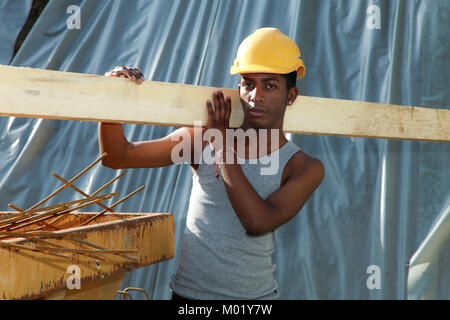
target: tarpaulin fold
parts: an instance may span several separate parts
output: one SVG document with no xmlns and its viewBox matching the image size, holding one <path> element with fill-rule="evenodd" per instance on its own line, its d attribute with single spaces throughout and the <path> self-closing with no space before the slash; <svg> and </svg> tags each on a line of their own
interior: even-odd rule
<svg viewBox="0 0 450 320">
<path fill-rule="evenodd" d="M 32 4 L 32 0 L 24 0 L 20 1 L 14 0 L 0 0 L 0 64 L 6 65 L 9 64 L 13 56 L 15 43 L 18 36 L 27 19 Z"/>
</svg>

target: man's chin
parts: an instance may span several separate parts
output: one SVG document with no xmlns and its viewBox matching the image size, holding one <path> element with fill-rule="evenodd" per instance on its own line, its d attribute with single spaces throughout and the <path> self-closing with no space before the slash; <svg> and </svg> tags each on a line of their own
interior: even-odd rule
<svg viewBox="0 0 450 320">
<path fill-rule="evenodd" d="M 267 123 L 257 119 L 251 119 L 247 118 L 246 121 L 247 126 L 256 130 L 263 129 L 269 129 L 270 127 L 271 126 Z"/>
</svg>

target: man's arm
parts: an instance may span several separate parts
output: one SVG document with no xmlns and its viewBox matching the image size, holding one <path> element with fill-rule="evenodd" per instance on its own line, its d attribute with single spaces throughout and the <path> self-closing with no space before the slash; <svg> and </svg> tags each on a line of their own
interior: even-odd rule
<svg viewBox="0 0 450 320">
<path fill-rule="evenodd" d="M 181 128 L 176 130 L 164 138 L 140 142 L 129 142 L 126 138 L 123 132 L 122 125 L 115 123 L 99 123 L 98 130 L 99 147 L 101 155 L 106 152 L 107 156 L 102 161 L 103 165 L 116 169 L 125 168 L 151 168 L 171 165 L 175 163 L 172 154 L 173 148 L 184 139 L 191 139 L 191 147 L 194 136 L 194 128 Z M 140 68 L 117 67 L 104 75 L 106 76 L 127 78 L 136 83 L 140 84 L 145 80 Z"/>
<path fill-rule="evenodd" d="M 297 214 L 322 181 L 324 176 L 324 167 L 320 160 L 308 156 L 302 153 L 298 153 L 291 158 L 286 167 L 292 172 L 282 186 L 265 200 L 260 197 L 244 175 L 239 164 L 221 164 L 220 166 L 225 186 L 231 203 L 248 235 L 254 236 L 261 235 L 274 230 L 287 222 Z"/>
<path fill-rule="evenodd" d="M 100 154 L 106 152 L 107 156 L 103 159 L 102 164 L 115 169 L 128 168 L 151 168 L 167 166 L 176 164 L 175 160 L 172 156 L 172 151 L 174 147 L 184 139 L 193 139 L 193 128 L 181 128 L 176 130 L 164 138 L 147 141 L 137 142 L 129 142 L 125 137 L 121 124 L 109 123 L 100 123 L 98 129 L 99 144 Z M 180 157 L 183 156 L 182 151 Z"/>
</svg>

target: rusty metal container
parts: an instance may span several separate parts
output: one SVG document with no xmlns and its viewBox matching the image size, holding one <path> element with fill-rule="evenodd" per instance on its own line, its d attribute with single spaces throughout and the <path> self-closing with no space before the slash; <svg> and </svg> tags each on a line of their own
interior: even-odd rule
<svg viewBox="0 0 450 320">
<path fill-rule="evenodd" d="M 93 224 L 82 226 L 83 222 L 93 217 L 96 213 L 73 212 L 53 224 L 52 236 L 33 239 L 21 237 L 11 237 L 1 240 L 0 255 L 0 299 L 37 299 L 41 298 L 58 299 L 114 299 L 120 287 L 124 274 L 129 271 L 173 258 L 174 254 L 174 238 L 173 215 L 168 213 L 109 213 L 97 218 Z M 79 289 L 73 287 L 73 279 L 78 280 Z M 16 232 L 31 232 L 25 228 Z M 0 212 L 0 219 L 7 212 Z"/>
</svg>

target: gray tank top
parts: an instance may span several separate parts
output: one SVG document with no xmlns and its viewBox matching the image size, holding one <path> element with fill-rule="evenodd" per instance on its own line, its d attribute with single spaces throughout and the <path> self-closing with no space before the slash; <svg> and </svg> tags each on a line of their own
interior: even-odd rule
<svg viewBox="0 0 450 320">
<path fill-rule="evenodd" d="M 276 230 L 257 237 L 248 236 L 233 208 L 229 199 L 221 176 L 217 181 L 215 164 L 201 163 L 193 177 L 193 182 L 185 231 L 183 237 L 178 270 L 171 280 L 170 286 L 176 294 L 192 299 L 278 299 L 278 286 L 273 276 L 276 267 L 272 260 L 275 244 Z M 239 159 L 243 172 L 258 194 L 265 199 L 280 188 L 281 177 L 285 166 L 289 159 L 301 148 L 289 141 L 278 150 L 267 156 L 251 160 Z M 203 151 L 203 156 L 213 154 L 208 142 Z M 277 159 L 276 170 L 269 169 Z M 268 164 L 269 158 L 272 164 Z"/>
</svg>

